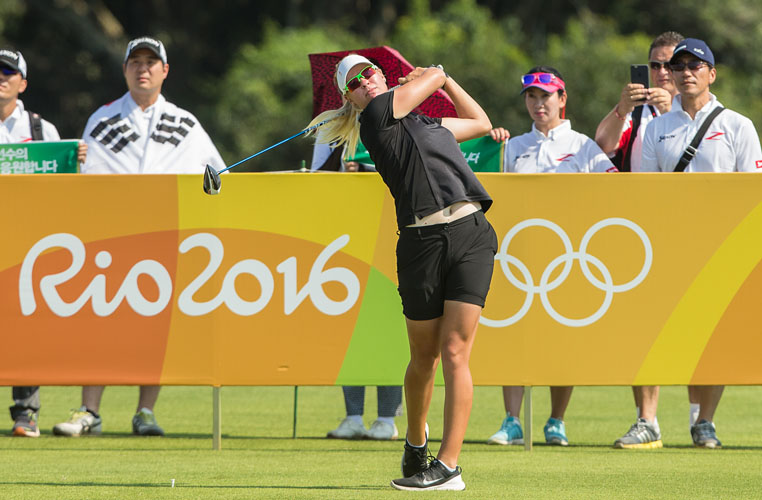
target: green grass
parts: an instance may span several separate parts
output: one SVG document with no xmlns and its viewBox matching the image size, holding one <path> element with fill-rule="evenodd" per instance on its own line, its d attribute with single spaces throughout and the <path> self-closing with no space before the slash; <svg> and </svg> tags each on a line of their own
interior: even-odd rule
<svg viewBox="0 0 762 500">
<path fill-rule="evenodd" d="M 392 490 L 387 483 L 398 475 L 402 442 L 354 442 L 325 440 L 325 433 L 336 426 L 343 416 L 343 400 L 338 387 L 300 387 L 297 439 L 292 439 L 293 387 L 222 388 L 223 426 L 222 451 L 212 451 L 212 390 L 206 387 L 164 387 L 156 409 L 159 422 L 169 434 L 163 438 L 132 438 L 130 422 L 137 399 L 136 387 L 109 387 L 100 406 L 105 425 L 103 437 L 59 438 L 49 432 L 54 424 L 67 418 L 69 409 L 79 404 L 79 387 L 43 387 L 40 439 L 0 437 L 0 499 L 240 499 L 263 498 L 356 499 L 401 498 L 411 494 Z M 476 388 L 474 408 L 461 460 L 467 491 L 421 494 L 430 498 L 477 499 L 508 498 L 566 499 L 661 498 L 673 499 L 762 498 L 762 387 L 728 387 L 715 418 L 724 450 L 694 450 L 688 431 L 687 393 L 684 387 L 663 387 L 658 414 L 666 448 L 648 451 L 614 450 L 611 445 L 635 419 L 630 389 L 624 388 L 577 387 L 565 417 L 571 446 L 565 449 L 543 446 L 542 427 L 549 411 L 548 389 L 534 388 L 534 450 L 526 453 L 522 447 L 494 447 L 482 443 L 497 429 L 503 416 L 500 389 L 492 387 Z M 441 434 L 442 389 L 436 388 L 430 420 L 433 451 Z M 375 389 L 368 389 L 366 423 L 375 415 Z M 404 435 L 404 417 L 397 420 L 400 431 Z"/>
</svg>

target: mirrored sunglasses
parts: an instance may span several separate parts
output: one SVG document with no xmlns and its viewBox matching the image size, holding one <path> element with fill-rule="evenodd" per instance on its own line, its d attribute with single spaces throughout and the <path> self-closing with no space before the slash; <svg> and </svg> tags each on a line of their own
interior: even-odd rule
<svg viewBox="0 0 762 500">
<path fill-rule="evenodd" d="M 355 76 L 350 79 L 345 86 L 344 93 L 352 92 L 358 89 L 361 85 L 361 79 L 369 79 L 376 74 L 376 70 L 374 66 L 368 66 Z"/>
<path fill-rule="evenodd" d="M 522 85 L 527 86 L 537 83 L 546 84 L 553 82 L 556 78 L 556 76 L 550 73 L 533 73 L 521 76 Z"/>
</svg>

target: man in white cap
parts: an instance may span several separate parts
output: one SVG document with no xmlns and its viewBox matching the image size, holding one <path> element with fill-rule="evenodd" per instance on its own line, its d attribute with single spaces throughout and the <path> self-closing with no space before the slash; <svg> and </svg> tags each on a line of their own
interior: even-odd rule
<svg viewBox="0 0 762 500">
<path fill-rule="evenodd" d="M 55 125 L 41 118 L 39 114 L 26 110 L 23 102 L 17 97 L 27 89 L 27 64 L 21 52 L 3 47 L 0 51 L 0 144 L 17 143 L 32 141 L 57 141 L 61 139 Z M 38 386 L 19 386 L 12 389 L 14 405 L 10 407 L 11 418 L 15 421 L 11 433 L 15 436 L 38 437 L 40 433 L 37 424 L 40 403 Z M 85 162 L 87 146 L 81 142 L 78 152 L 78 162 Z"/>
<path fill-rule="evenodd" d="M 215 146 L 194 115 L 167 101 L 160 93 L 169 71 L 165 47 L 159 40 L 146 36 L 129 41 L 123 62 L 123 72 L 128 90 L 122 97 L 99 108 L 88 120 L 83 136 L 90 149 L 87 159 L 81 170 L 86 174 L 203 174 L 207 163 L 220 171 L 225 165 Z M 69 420 L 53 427 L 54 435 L 79 436 L 85 434 L 100 434 L 102 421 L 98 412 L 104 386 L 83 386 L 81 407 L 73 412 Z M 141 386 L 136 413 L 132 420 L 133 433 L 139 435 L 163 435 L 164 431 L 157 423 L 153 411 L 161 386 Z"/>
<path fill-rule="evenodd" d="M 123 72 L 128 90 L 122 97 L 98 109 L 89 119 L 84 131 L 83 138 L 91 149 L 87 161 L 82 168 L 82 173 L 194 173 L 203 174 L 207 162 L 220 171 L 225 165 L 216 148 L 196 117 L 189 112 L 167 101 L 161 94 L 162 86 L 170 71 L 165 47 L 159 40 L 145 36 L 130 41 L 123 60 Z"/>
</svg>

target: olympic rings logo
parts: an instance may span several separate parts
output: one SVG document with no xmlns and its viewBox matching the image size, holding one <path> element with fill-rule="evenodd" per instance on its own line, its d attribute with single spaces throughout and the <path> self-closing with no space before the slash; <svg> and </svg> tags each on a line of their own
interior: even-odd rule
<svg viewBox="0 0 762 500">
<path fill-rule="evenodd" d="M 532 305 L 535 295 L 539 295 L 544 309 L 554 320 L 563 325 L 573 327 L 581 327 L 591 325 L 600 319 L 610 307 L 614 294 L 628 291 L 639 285 L 644 280 L 651 268 L 653 257 L 653 250 L 649 239 L 644 230 L 632 221 L 622 218 L 610 218 L 599 221 L 588 229 L 581 240 L 578 252 L 574 251 L 569 237 L 561 227 L 551 221 L 537 218 L 523 221 L 516 225 L 507 233 L 495 258 L 500 264 L 501 269 L 512 285 L 526 293 L 526 299 L 517 313 L 505 319 L 496 320 L 480 317 L 480 324 L 497 328 L 509 326 L 521 320 L 527 313 Z M 645 258 L 639 274 L 629 282 L 615 286 L 610 272 L 600 259 L 586 252 L 591 239 L 599 230 L 609 226 L 622 226 L 631 230 L 641 239 L 645 252 Z M 559 287 L 567 279 L 575 260 L 579 261 L 580 266 L 584 276 L 592 285 L 605 293 L 603 303 L 596 312 L 586 318 L 578 319 L 567 318 L 556 311 L 548 299 L 548 293 Z M 544 227 L 556 233 L 563 243 L 565 253 L 552 260 L 544 270 L 540 278 L 539 284 L 535 285 L 533 277 L 525 264 L 507 251 L 513 238 L 521 231 L 530 227 Z M 511 271 L 509 264 L 513 265 L 520 271 L 524 281 L 520 281 Z M 558 277 L 549 282 L 552 272 L 563 263 L 563 268 Z M 602 282 L 589 270 L 590 263 L 595 267 L 603 278 Z"/>
</svg>

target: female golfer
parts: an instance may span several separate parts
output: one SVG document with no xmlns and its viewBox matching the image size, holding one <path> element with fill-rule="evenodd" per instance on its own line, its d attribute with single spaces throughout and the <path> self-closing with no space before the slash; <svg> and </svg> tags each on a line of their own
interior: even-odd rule
<svg viewBox="0 0 762 500">
<path fill-rule="evenodd" d="M 381 70 L 363 56 L 352 54 L 341 60 L 337 66 L 336 82 L 345 102 L 341 109 L 324 112 L 313 123 L 344 114 L 322 128 L 318 142 L 347 142 L 349 154 L 354 150 L 359 135 L 395 201 L 399 238 L 397 245 L 397 266 L 399 289 L 409 337 L 410 360 L 404 379 L 408 425 L 407 436 L 402 462 L 402 478 L 391 481 L 394 488 L 406 490 L 461 490 L 465 488 L 458 459 L 471 410 L 473 390 L 469 359 L 480 315 L 489 288 L 497 245 L 497 236 L 483 214 L 493 202 L 465 161 L 457 143 L 487 134 L 492 126 L 484 111 L 441 67 L 417 68 L 399 81 L 400 86 L 390 89 Z M 436 459 L 428 462 L 426 419 L 432 395 L 435 372 L 441 356 L 445 383 L 444 425 L 442 443 Z M 441 87 L 454 103 L 459 118 L 432 118 L 411 112 Z"/>
<path fill-rule="evenodd" d="M 533 122 L 531 132 L 510 139 L 505 146 L 504 167 L 505 172 L 533 173 L 576 172 L 594 172 L 617 171 L 612 163 L 593 140 L 571 129 L 571 121 L 564 119 L 567 97 L 564 80 L 556 69 L 548 66 L 539 66 L 531 69 L 522 78 L 522 91 L 527 111 Z M 506 386 L 502 388 L 506 415 L 499 430 L 487 440 L 488 444 L 524 444 L 523 433 L 519 419 L 523 390 L 523 386 Z M 574 387 L 555 386 L 550 388 L 551 402 L 551 414 L 543 428 L 547 444 L 568 446 L 564 417 Z M 499 142 L 505 140 L 510 136 L 505 129 L 497 128 L 490 134 Z"/>
</svg>

